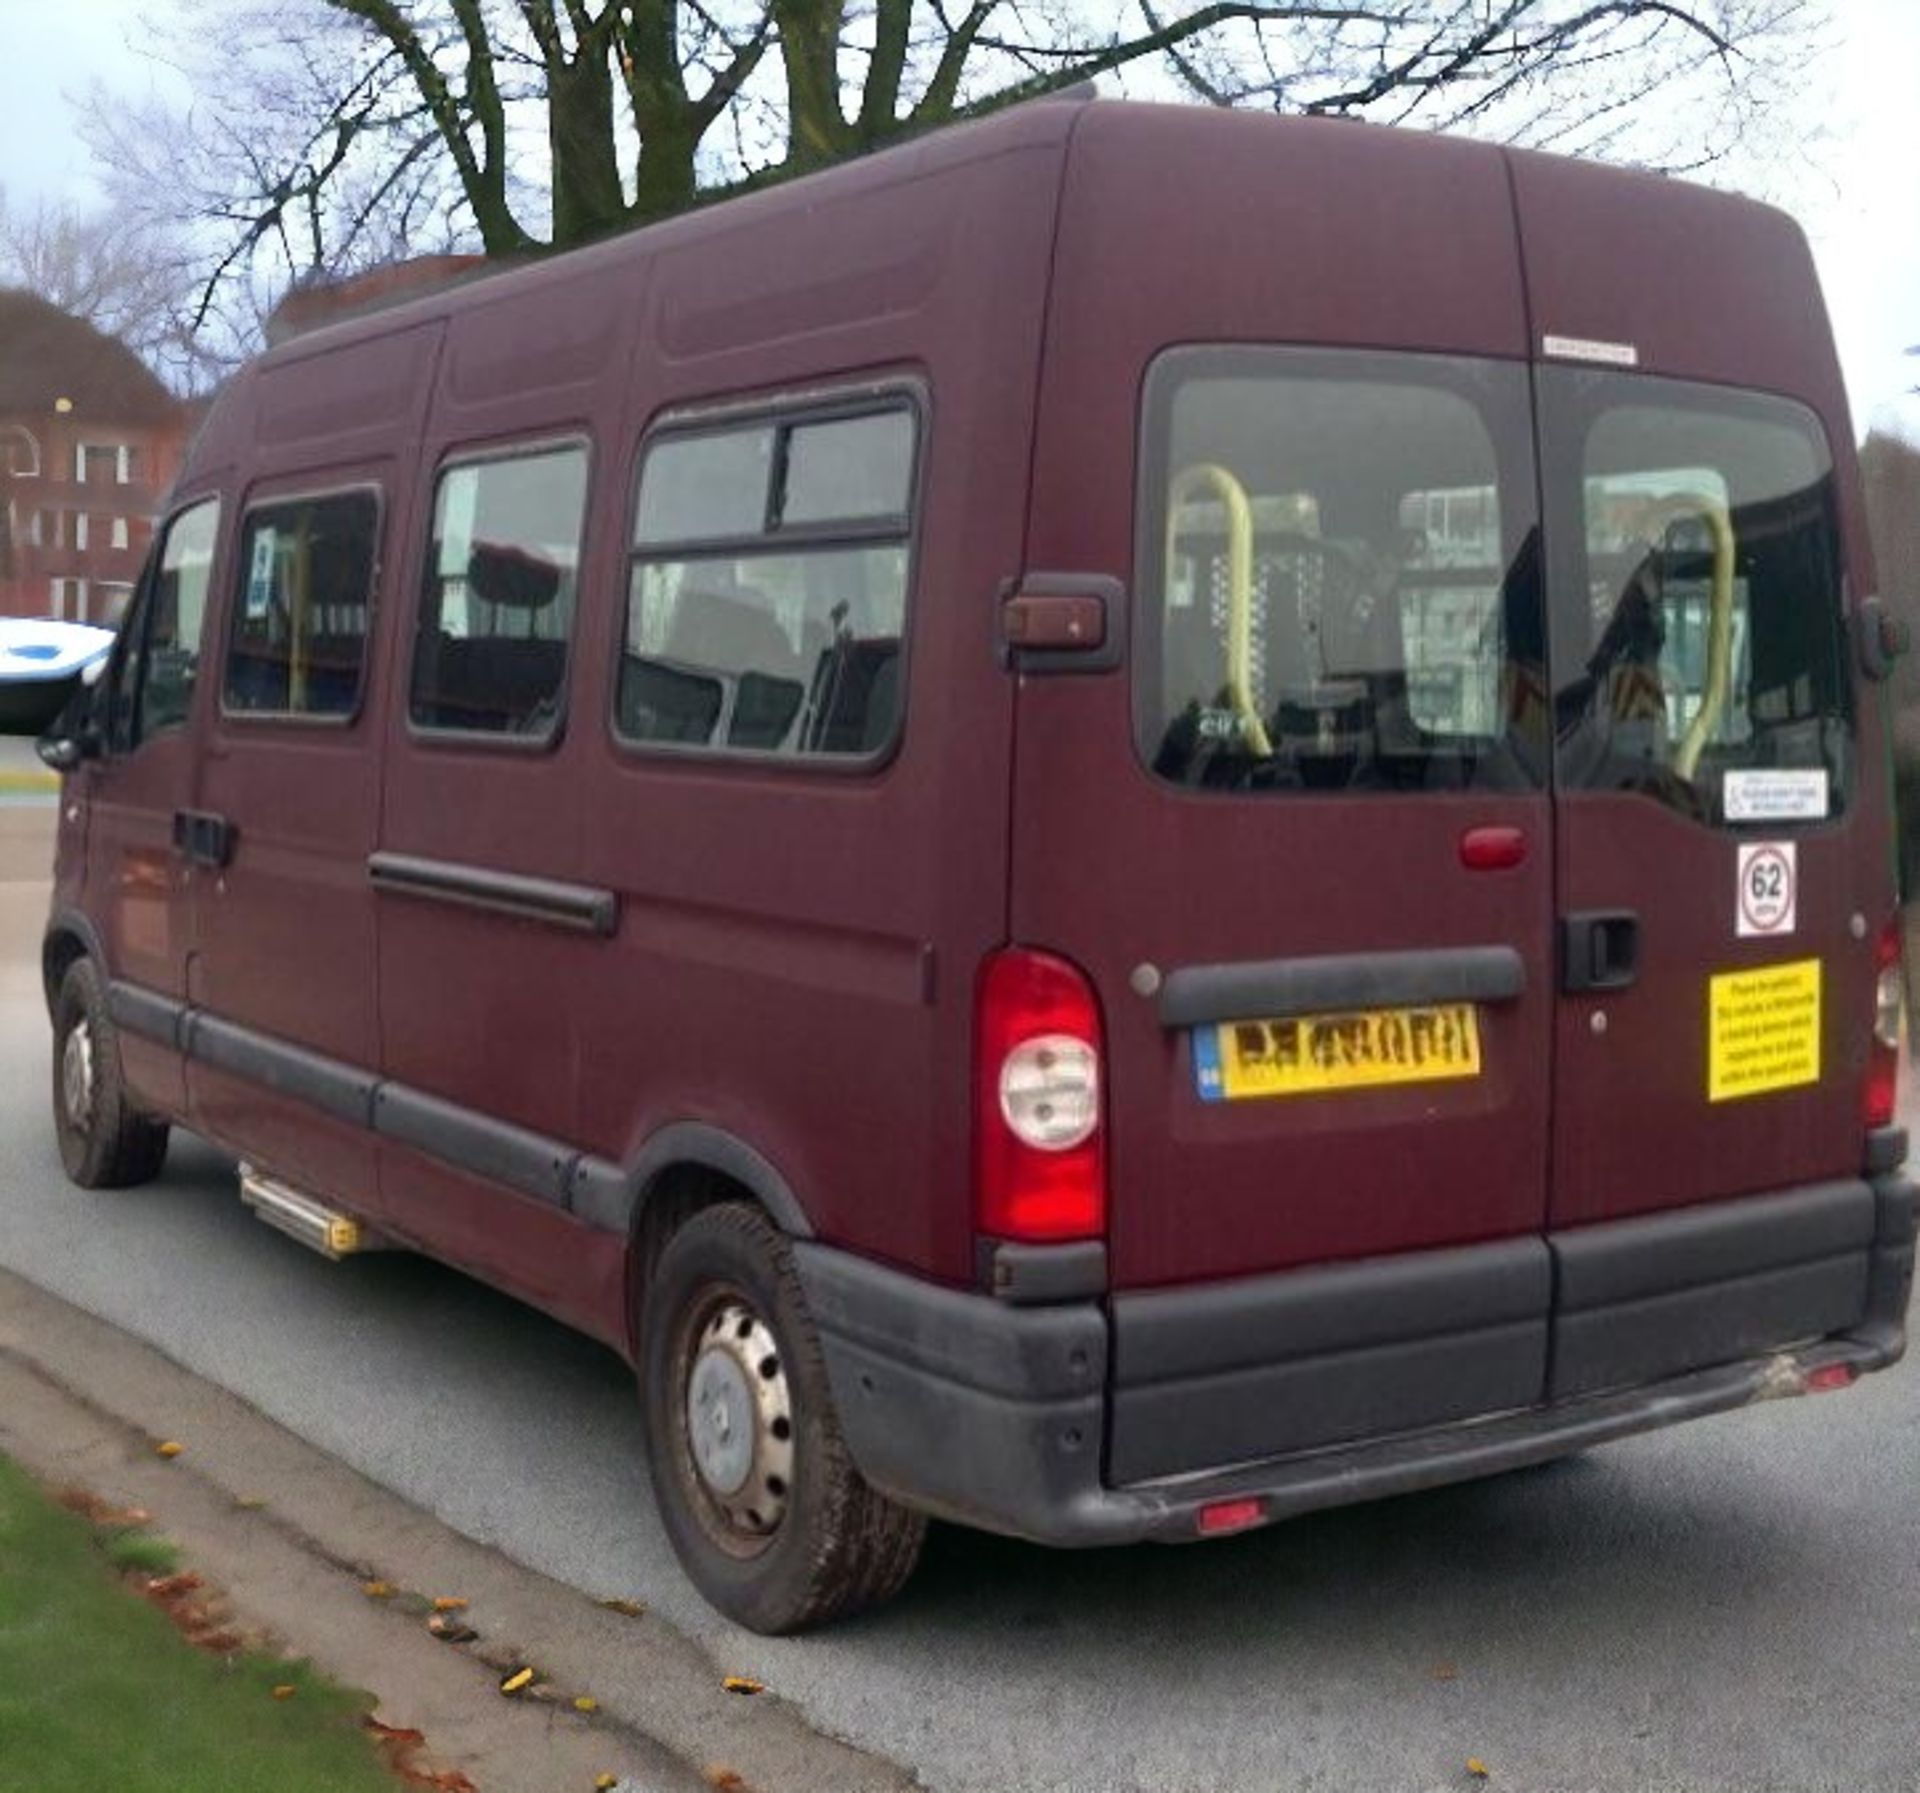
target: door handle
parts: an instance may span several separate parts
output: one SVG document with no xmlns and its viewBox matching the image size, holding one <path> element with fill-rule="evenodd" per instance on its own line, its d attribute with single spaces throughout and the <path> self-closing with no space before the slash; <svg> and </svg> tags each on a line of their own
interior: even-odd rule
<svg viewBox="0 0 1920 1793">
<path fill-rule="evenodd" d="M 1631 986 L 1637 977 L 1640 943 L 1639 918 L 1635 912 L 1621 910 L 1578 912 L 1561 917 L 1561 989 L 1567 993 L 1622 990 Z"/>
<path fill-rule="evenodd" d="M 173 819 L 173 843 L 176 851 L 193 863 L 221 870 L 231 861 L 236 829 L 226 817 L 210 812 L 176 810 Z"/>
</svg>

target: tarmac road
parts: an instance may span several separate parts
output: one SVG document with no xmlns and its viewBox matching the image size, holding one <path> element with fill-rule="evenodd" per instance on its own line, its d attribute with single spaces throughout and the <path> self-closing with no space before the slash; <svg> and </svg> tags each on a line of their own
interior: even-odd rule
<svg viewBox="0 0 1920 1793">
<path fill-rule="evenodd" d="M 330 1265 L 257 1224 L 235 1200 L 231 1167 L 195 1141 L 177 1138 L 163 1181 L 146 1191 L 88 1196 L 63 1181 L 47 1120 L 47 1030 L 34 969 L 49 805 L 0 804 L 0 1263 L 127 1329 L 469 1534 L 595 1594 L 637 1597 L 699 1639 L 726 1671 L 757 1675 L 822 1728 L 915 1769 L 933 1789 L 1462 1788 L 1471 1756 L 1505 1789 L 1920 1788 L 1920 1369 L 1907 1365 L 1838 1397 L 1774 1403 L 1517 1476 L 1305 1520 L 1215 1545 L 1068 1555 L 940 1528 L 905 1599 L 865 1620 L 807 1640 L 762 1641 L 712 1616 L 675 1569 L 647 1494 L 635 1404 L 623 1367 L 597 1348 L 449 1271 L 403 1256 Z"/>
</svg>

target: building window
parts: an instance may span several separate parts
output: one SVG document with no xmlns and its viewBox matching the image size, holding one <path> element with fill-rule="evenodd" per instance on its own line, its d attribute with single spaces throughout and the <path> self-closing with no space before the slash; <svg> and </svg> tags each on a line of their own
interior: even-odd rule
<svg viewBox="0 0 1920 1793">
<path fill-rule="evenodd" d="M 37 441 L 29 431 L 18 425 L 0 426 L 0 470 L 17 477 L 37 477 L 41 471 L 40 451 Z"/>
<path fill-rule="evenodd" d="M 89 546 L 89 515 L 83 511 L 74 516 L 74 545 L 77 551 L 86 551 Z"/>
<path fill-rule="evenodd" d="M 89 620 L 108 628 L 118 628 L 130 603 L 134 587 L 130 582 L 103 581 L 96 584 L 93 591 L 93 606 L 95 613 Z"/>
<path fill-rule="evenodd" d="M 114 517 L 111 523 L 111 545 L 114 550 L 126 551 L 130 544 L 128 520 L 124 517 Z"/>
<path fill-rule="evenodd" d="M 77 621 L 87 621 L 88 584 L 86 580 L 74 578 L 53 578 L 50 583 L 50 613 L 54 619 Z"/>
<path fill-rule="evenodd" d="M 125 444 L 117 446 L 116 483 L 123 485 L 130 484 L 133 476 L 133 449 Z"/>
<path fill-rule="evenodd" d="M 409 714 L 420 728 L 538 738 L 552 735 L 559 721 L 574 609 L 587 477 L 586 447 L 570 446 L 451 467 L 441 475 L 413 655 Z"/>
<path fill-rule="evenodd" d="M 917 415 L 907 400 L 661 435 L 647 449 L 638 497 L 615 725 L 629 741 L 809 758 L 871 756 L 890 745 L 901 706 L 901 653 L 908 582 Z"/>
<path fill-rule="evenodd" d="M 120 446 L 78 443 L 75 448 L 75 478 L 77 482 L 102 484 L 125 483 L 121 470 L 125 465 L 126 448 Z"/>
<path fill-rule="evenodd" d="M 238 563 L 240 576 L 224 681 L 226 707 L 230 713 L 344 719 L 357 710 L 369 629 L 379 509 L 375 492 L 364 490 L 277 502 L 258 509 L 247 518 Z"/>
</svg>

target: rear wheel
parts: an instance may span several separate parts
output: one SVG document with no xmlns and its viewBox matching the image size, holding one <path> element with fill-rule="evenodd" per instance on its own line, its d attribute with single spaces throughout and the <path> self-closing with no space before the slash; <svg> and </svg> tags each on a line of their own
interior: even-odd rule
<svg viewBox="0 0 1920 1793">
<path fill-rule="evenodd" d="M 684 1569 L 710 1603 L 742 1625 L 770 1635 L 797 1631 L 881 1602 L 903 1587 L 919 1557 L 926 1521 L 869 1487 L 852 1463 L 834 1413 L 819 1341 L 805 1306 L 786 1240 L 759 1209 L 745 1203 L 727 1203 L 697 1212 L 669 1239 L 644 1298 L 642 1373 L 652 1481 L 666 1528 Z"/>
<path fill-rule="evenodd" d="M 125 1187 L 151 1181 L 162 1169 L 168 1143 L 169 1127 L 140 1114 L 132 1104 L 121 1071 L 118 1034 L 108 1010 L 104 983 L 93 961 L 82 956 L 67 969 L 55 1001 L 52 1090 L 56 1130 L 63 1164 L 70 1179 L 86 1188 Z"/>
</svg>

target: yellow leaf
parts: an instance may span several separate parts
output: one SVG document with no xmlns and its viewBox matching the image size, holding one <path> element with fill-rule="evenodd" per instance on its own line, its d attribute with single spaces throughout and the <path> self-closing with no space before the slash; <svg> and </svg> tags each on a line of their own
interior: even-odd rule
<svg viewBox="0 0 1920 1793">
<path fill-rule="evenodd" d="M 164 1459 L 170 1460 L 179 1456 L 183 1452 L 184 1446 L 176 1441 L 169 1440 L 157 1443 L 154 1448 L 157 1455 Z"/>
<path fill-rule="evenodd" d="M 622 1598 L 606 1598 L 597 1602 L 602 1608 L 630 1617 L 640 1617 L 645 1611 L 644 1606 L 637 1602 Z"/>
<path fill-rule="evenodd" d="M 531 1685 L 534 1679 L 534 1671 L 529 1667 L 523 1667 L 506 1676 L 500 1683 L 500 1690 L 502 1694 L 510 1695 L 518 1693 Z"/>
<path fill-rule="evenodd" d="M 610 1773 L 604 1772 L 596 1776 L 593 1784 L 597 1793 L 607 1793 L 618 1786 L 618 1777 Z"/>
<path fill-rule="evenodd" d="M 272 1690 L 272 1698 L 283 1701 L 293 1697 L 297 1689 L 292 1684 L 282 1684 L 275 1686 Z"/>
<path fill-rule="evenodd" d="M 451 1596 L 442 1596 L 433 1598 L 432 1605 L 434 1612 L 446 1613 L 466 1610 L 469 1604 L 467 1598 Z"/>
<path fill-rule="evenodd" d="M 1466 1763 L 1466 1770 L 1472 1777 L 1482 1780 L 1489 1778 L 1490 1771 L 1484 1763 L 1479 1758 L 1469 1758 Z"/>
<path fill-rule="evenodd" d="M 235 1504 L 238 1509 L 246 1511 L 258 1511 L 267 1507 L 269 1503 L 266 1497 L 257 1495 L 245 1495 L 237 1498 Z"/>
<path fill-rule="evenodd" d="M 759 1681 L 739 1676 L 727 1676 L 722 1683 L 727 1692 L 743 1695 L 755 1695 L 764 1691 L 764 1685 Z"/>
<path fill-rule="evenodd" d="M 572 1703 L 575 1710 L 588 1715 L 598 1710 L 598 1701 L 593 1696 L 587 1695 L 576 1696 Z"/>
<path fill-rule="evenodd" d="M 364 1582 L 362 1591 L 369 1599 L 384 1600 L 392 1598 L 396 1591 L 393 1585 L 385 1580 L 375 1580 Z"/>
</svg>

